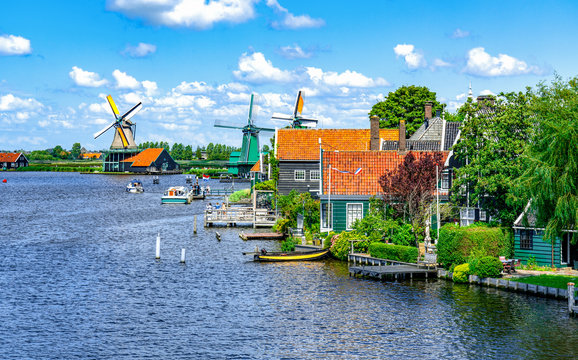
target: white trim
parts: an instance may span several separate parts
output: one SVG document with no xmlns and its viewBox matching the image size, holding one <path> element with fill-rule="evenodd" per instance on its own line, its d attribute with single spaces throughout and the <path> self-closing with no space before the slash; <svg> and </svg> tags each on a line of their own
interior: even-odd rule
<svg viewBox="0 0 578 360">
<path fill-rule="evenodd" d="M 445 140 L 446 126 L 446 122 L 445 118 L 443 119 L 442 120 L 442 125 L 441 142 L 440 151 L 442 151 L 444 150 Z"/>
<path fill-rule="evenodd" d="M 294 180 L 297 181 L 306 181 L 306 170 L 294 170 Z M 296 174 L 298 173 L 296 172 L 303 172 L 303 177 L 302 179 L 298 179 Z"/>
<path fill-rule="evenodd" d="M 357 203 L 346 203 L 345 211 L 346 225 L 346 230 L 350 230 L 354 229 L 350 226 L 353 224 L 348 224 L 349 220 L 349 206 L 352 205 L 361 205 L 361 217 L 358 219 L 363 219 L 364 217 L 364 208 L 363 203 L 355 202 Z"/>
</svg>

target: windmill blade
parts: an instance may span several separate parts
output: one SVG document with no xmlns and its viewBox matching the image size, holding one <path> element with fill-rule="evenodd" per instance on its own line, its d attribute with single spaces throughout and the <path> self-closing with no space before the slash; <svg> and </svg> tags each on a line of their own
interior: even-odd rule
<svg viewBox="0 0 578 360">
<path fill-rule="evenodd" d="M 214 124 L 214 127 L 230 128 L 237 129 L 243 129 L 246 127 L 244 126 L 240 126 L 229 123 L 225 121 L 220 120 L 216 120 Z"/>
<path fill-rule="evenodd" d="M 98 132 L 94 133 L 94 139 L 98 138 L 101 135 L 116 124 L 116 121 L 113 122 Z"/>
<path fill-rule="evenodd" d="M 248 118 L 248 124 L 251 125 L 253 124 L 252 119 L 253 106 L 254 94 L 251 94 L 250 103 L 249 113 Z"/>
<path fill-rule="evenodd" d="M 256 127 L 256 129 L 260 131 L 275 132 L 275 130 L 276 129 L 272 128 Z"/>
<path fill-rule="evenodd" d="M 270 118 L 273 120 L 281 120 L 292 121 L 295 119 L 292 116 L 279 113 L 273 113 L 272 117 Z"/>
<path fill-rule="evenodd" d="M 121 124 L 121 126 L 117 126 L 117 130 L 120 136 L 124 148 L 127 148 L 129 144 L 123 129 Z"/>
<path fill-rule="evenodd" d="M 116 119 L 118 119 L 119 112 L 117 107 L 111 95 L 108 95 L 107 98 L 107 100 L 111 108 Z"/>
<path fill-rule="evenodd" d="M 306 123 L 304 122 L 311 123 L 318 123 L 318 121 L 319 120 L 315 119 L 299 118 L 297 119 L 302 123 Z"/>
<path fill-rule="evenodd" d="M 299 91 L 297 96 L 294 113 L 294 117 L 298 117 L 302 112 L 303 106 L 304 104 L 302 96 L 302 91 Z"/>
<path fill-rule="evenodd" d="M 140 102 L 132 108 L 123 115 L 120 119 L 123 120 L 128 120 L 138 112 L 142 109 L 142 102 Z"/>
</svg>

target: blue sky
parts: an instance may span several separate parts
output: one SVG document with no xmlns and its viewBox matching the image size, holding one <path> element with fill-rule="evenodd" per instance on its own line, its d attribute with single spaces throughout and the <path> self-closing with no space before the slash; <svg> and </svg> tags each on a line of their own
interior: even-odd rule
<svg viewBox="0 0 578 360">
<path fill-rule="evenodd" d="M 136 141 L 168 141 L 201 146 L 212 142 L 240 146 L 241 131 L 213 128 L 214 121 L 222 120 L 241 125 L 246 123 L 250 93 L 256 94 L 258 108 L 255 122 L 266 127 L 284 127 L 285 123 L 269 120 L 273 112 L 290 113 L 298 90 L 305 91 L 303 116 L 318 118 L 322 128 L 367 128 L 370 106 L 402 85 L 426 86 L 453 111 L 465 100 L 470 81 L 474 95 L 523 90 L 542 81 L 550 81 L 556 73 L 566 79 L 577 75 L 578 1 L 389 1 L 213 0 L 129 0 L 55 1 L 8 0 L 0 3 L 0 150 L 43 149 L 59 145 L 69 149 L 75 141 L 88 149 L 107 149 L 112 141 L 112 133 L 107 133 L 95 140 L 92 135 L 114 119 L 105 97 L 112 94 L 121 112 L 142 101 L 144 109 L 133 118 L 137 125 Z"/>
</svg>

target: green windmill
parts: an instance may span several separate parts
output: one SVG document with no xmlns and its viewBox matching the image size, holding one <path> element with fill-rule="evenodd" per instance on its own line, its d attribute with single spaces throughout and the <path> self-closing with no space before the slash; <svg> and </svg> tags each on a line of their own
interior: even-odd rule
<svg viewBox="0 0 578 360">
<path fill-rule="evenodd" d="M 229 174 L 243 176 L 248 175 L 250 170 L 259 160 L 260 155 L 259 134 L 261 131 L 274 132 L 276 129 L 269 128 L 257 127 L 254 123 L 252 118 L 253 114 L 253 105 L 254 95 L 251 94 L 249 113 L 247 123 L 245 126 L 238 126 L 230 125 L 220 121 L 216 121 L 214 125 L 216 127 L 224 128 L 241 129 L 243 134 L 242 146 L 240 152 L 232 152 L 229 161 Z"/>
</svg>

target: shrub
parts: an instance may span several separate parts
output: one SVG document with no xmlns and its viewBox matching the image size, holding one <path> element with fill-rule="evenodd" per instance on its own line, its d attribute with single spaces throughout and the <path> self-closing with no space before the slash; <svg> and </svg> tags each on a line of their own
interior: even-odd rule
<svg viewBox="0 0 578 360">
<path fill-rule="evenodd" d="M 470 270 L 468 262 L 463 264 L 455 266 L 453 273 L 453 281 L 457 283 L 466 283 L 470 280 L 468 280 L 468 275 L 470 275 Z"/>
<path fill-rule="evenodd" d="M 405 262 L 412 263 L 416 263 L 418 255 L 418 250 L 416 247 L 386 244 L 378 242 L 374 242 L 369 245 L 369 252 L 372 257 Z"/>
<path fill-rule="evenodd" d="M 501 228 L 493 228 L 485 226 L 475 225 L 464 227 L 460 227 L 453 224 L 446 224 L 440 230 L 440 238 L 437 245 L 438 260 L 443 266 L 447 268 L 454 264 L 462 264 L 466 262 L 469 255 L 473 253 L 479 258 L 487 256 L 497 257 L 501 255 L 510 257 L 512 248 L 510 235 Z"/>
<path fill-rule="evenodd" d="M 276 191 L 275 181 L 273 180 L 268 180 L 266 181 L 265 181 L 255 184 L 254 189 L 257 190 L 269 190 Z"/>
<path fill-rule="evenodd" d="M 397 245 L 410 246 L 415 246 L 415 237 L 414 237 L 411 224 L 403 224 L 394 229 L 393 234 L 391 238 L 392 243 Z"/>
<path fill-rule="evenodd" d="M 472 273 L 482 278 L 491 277 L 496 277 L 500 276 L 503 268 L 503 264 L 498 258 L 490 256 L 486 256 L 479 259 L 474 269 L 472 269 Z"/>
<path fill-rule="evenodd" d="M 233 193 L 229 196 L 229 202 L 231 202 L 232 203 L 237 202 L 242 199 L 249 199 L 251 196 L 250 189 L 242 189 L 244 190 L 240 190 Z"/>
<path fill-rule="evenodd" d="M 291 237 L 290 237 L 281 242 L 281 251 L 284 252 L 290 252 L 295 250 L 295 245 L 300 241 Z"/>
<path fill-rule="evenodd" d="M 352 231 L 353 232 L 343 232 L 336 237 L 332 237 L 332 243 L 330 249 L 331 254 L 335 257 L 340 260 L 346 260 L 351 248 L 351 244 L 349 240 L 353 239 L 358 240 L 362 240 L 364 241 L 355 242 L 353 243 L 354 251 L 359 252 L 366 252 L 369 244 L 369 239 L 365 235 L 361 235 L 357 233 Z"/>
<path fill-rule="evenodd" d="M 282 233 L 286 233 L 288 232 L 288 228 L 291 227 L 291 219 L 281 218 L 276 221 L 276 222 L 272 228 L 273 231 Z"/>
</svg>

